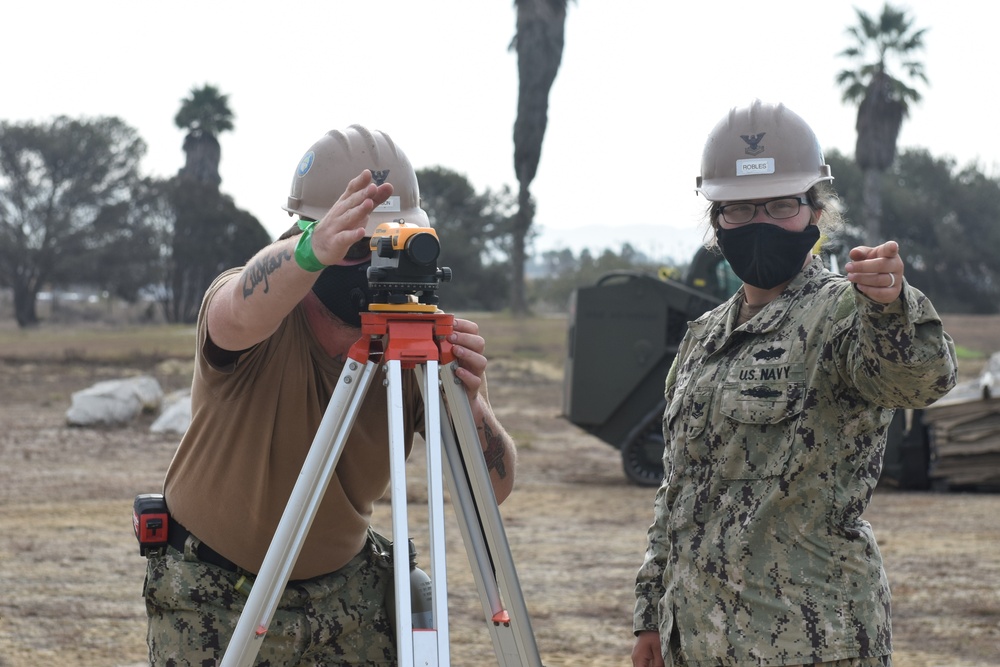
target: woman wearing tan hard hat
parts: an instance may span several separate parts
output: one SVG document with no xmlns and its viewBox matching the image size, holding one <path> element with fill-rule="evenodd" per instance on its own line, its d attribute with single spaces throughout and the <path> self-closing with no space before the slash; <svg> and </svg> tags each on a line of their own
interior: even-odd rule
<svg viewBox="0 0 1000 667">
<path fill-rule="evenodd" d="M 744 285 L 726 302 L 691 323 L 666 380 L 664 480 L 656 496 L 644 562 L 637 576 L 632 665 L 826 665 L 868 667 L 891 665 L 890 592 L 872 527 L 861 518 L 879 477 L 887 429 L 895 408 L 922 408 L 944 395 L 956 383 L 955 349 L 929 299 L 903 279 L 903 261 L 895 241 L 852 249 L 845 276 L 828 271 L 813 250 L 824 226 L 834 231 L 839 221 L 831 173 L 812 128 L 786 106 L 756 101 L 731 111 L 709 132 L 696 189 L 707 198 L 714 241 Z"/>
</svg>

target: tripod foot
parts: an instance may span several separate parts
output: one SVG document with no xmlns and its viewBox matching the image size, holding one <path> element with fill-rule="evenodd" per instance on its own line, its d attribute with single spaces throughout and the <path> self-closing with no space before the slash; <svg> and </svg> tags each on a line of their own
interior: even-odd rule
<svg viewBox="0 0 1000 667">
<path fill-rule="evenodd" d="M 495 625 L 510 625 L 510 616 L 506 610 L 501 610 L 492 617 L 492 620 Z"/>
</svg>

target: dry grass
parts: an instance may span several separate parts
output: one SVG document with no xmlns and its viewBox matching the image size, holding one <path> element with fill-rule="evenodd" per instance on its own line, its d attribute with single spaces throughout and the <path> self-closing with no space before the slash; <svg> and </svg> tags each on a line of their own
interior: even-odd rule
<svg viewBox="0 0 1000 667">
<path fill-rule="evenodd" d="M 149 434 L 149 415 L 126 429 L 74 429 L 64 425 L 71 393 L 102 379 L 151 372 L 169 390 L 189 383 L 188 365 L 159 362 L 166 357 L 189 358 L 193 338 L 190 329 L 167 327 L 120 330 L 103 328 L 44 329 L 26 334 L 0 326 L 0 667 L 74 664 L 81 667 L 129 667 L 145 664 L 144 613 L 140 595 L 144 567 L 130 530 L 130 507 L 134 494 L 158 489 L 176 444 L 175 437 Z M 490 392 L 498 412 L 520 444 L 518 487 L 501 511 L 545 666 L 626 667 L 629 663 L 633 576 L 643 553 L 646 527 L 651 519 L 653 490 L 631 486 L 624 480 L 617 452 L 560 419 L 562 362 L 565 352 L 565 320 L 557 317 L 516 321 L 503 315 L 473 315 L 488 339 L 491 358 Z M 878 535 L 894 592 L 895 667 L 983 667 L 1000 664 L 1000 496 L 984 494 L 903 493 L 880 488 L 867 515 Z M 495 664 L 475 590 L 451 511 L 447 523 L 453 665 Z M 1000 349 L 1000 319 L 949 318 L 949 330 L 974 361 Z M 410 462 L 412 525 L 420 526 L 422 448 L 417 447 Z M 375 520 L 387 522 L 388 504 L 383 503 Z"/>
</svg>

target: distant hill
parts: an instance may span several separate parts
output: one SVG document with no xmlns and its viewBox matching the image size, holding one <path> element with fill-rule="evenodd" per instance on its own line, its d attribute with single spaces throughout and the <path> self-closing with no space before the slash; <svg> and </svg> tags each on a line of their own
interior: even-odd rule
<svg viewBox="0 0 1000 667">
<path fill-rule="evenodd" d="M 606 248 L 618 253 L 626 242 L 636 250 L 653 259 L 667 263 L 688 263 L 703 241 L 704 229 L 700 227 L 676 228 L 651 224 L 624 224 L 620 225 L 589 225 L 565 229 L 541 228 L 531 250 L 537 260 L 546 251 L 568 249 L 578 256 L 586 247 L 592 255 L 600 255 Z"/>
</svg>

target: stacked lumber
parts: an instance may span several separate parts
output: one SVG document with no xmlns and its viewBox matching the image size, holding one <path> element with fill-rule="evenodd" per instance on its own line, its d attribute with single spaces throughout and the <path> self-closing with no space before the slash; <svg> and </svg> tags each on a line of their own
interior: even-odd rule
<svg viewBox="0 0 1000 667">
<path fill-rule="evenodd" d="M 931 451 L 930 474 L 933 485 L 939 488 L 1000 488 L 1000 397 L 965 400 L 943 401 L 924 410 L 923 419 L 928 430 Z"/>
</svg>

